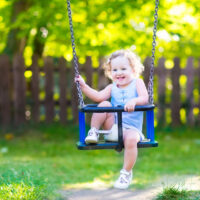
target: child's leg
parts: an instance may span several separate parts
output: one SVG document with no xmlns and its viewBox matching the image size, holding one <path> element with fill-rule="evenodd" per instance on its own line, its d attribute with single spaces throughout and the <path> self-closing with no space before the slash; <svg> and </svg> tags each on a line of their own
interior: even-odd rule
<svg viewBox="0 0 200 200">
<path fill-rule="evenodd" d="M 103 126 L 105 130 L 111 129 L 113 124 L 114 124 L 114 114 L 112 113 L 93 113 L 91 120 L 91 127 L 95 127 L 96 129 L 100 129 L 101 126 Z M 105 101 L 101 102 L 98 106 L 99 107 L 111 107 L 112 105 L 111 103 L 107 101 Z"/>
<path fill-rule="evenodd" d="M 137 145 L 137 144 L 140 140 L 140 137 L 138 132 L 134 130 L 130 129 L 123 131 L 124 145 L 124 163 L 123 167 L 127 172 L 131 171 L 136 161 L 138 152 Z"/>
<path fill-rule="evenodd" d="M 140 139 L 140 138 L 139 134 L 135 131 L 131 129 L 125 130 L 123 130 L 124 148 L 124 161 L 123 168 L 120 172 L 120 175 L 116 182 L 115 181 L 114 187 L 120 189 L 127 189 L 131 183 L 132 179 L 132 169 L 136 161 L 137 157 L 137 152 L 138 154 L 137 148 L 137 144 Z"/>
<path fill-rule="evenodd" d="M 111 129 L 113 124 L 114 124 L 114 114 L 112 113 L 93 113 L 91 121 L 91 129 L 89 130 L 88 135 L 85 139 L 85 143 L 87 144 L 91 143 L 95 143 L 96 144 L 98 142 L 99 136 L 97 129 L 100 129 L 101 125 L 102 127 L 103 125 L 104 129 Z M 106 101 L 102 102 L 97 106 L 102 107 L 108 107 L 112 106 L 110 102 Z"/>
</svg>

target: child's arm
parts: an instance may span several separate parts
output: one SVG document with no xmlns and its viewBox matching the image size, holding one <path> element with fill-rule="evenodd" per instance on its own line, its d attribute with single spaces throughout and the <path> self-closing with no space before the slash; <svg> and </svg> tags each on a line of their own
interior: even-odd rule
<svg viewBox="0 0 200 200">
<path fill-rule="evenodd" d="M 81 76 L 75 78 L 75 81 L 78 81 L 80 85 L 82 91 L 87 97 L 96 102 L 101 102 L 106 100 L 110 98 L 111 94 L 111 92 L 112 84 L 110 84 L 103 89 L 104 90 L 98 91 L 92 88 L 88 85 L 85 82 Z"/>
<path fill-rule="evenodd" d="M 149 99 L 148 93 L 145 85 L 142 79 L 137 79 L 136 82 L 136 87 L 138 95 L 139 96 L 127 102 L 125 106 L 124 107 L 125 111 L 131 112 L 134 111 L 136 105 L 144 105 L 148 103 L 148 99 Z"/>
</svg>

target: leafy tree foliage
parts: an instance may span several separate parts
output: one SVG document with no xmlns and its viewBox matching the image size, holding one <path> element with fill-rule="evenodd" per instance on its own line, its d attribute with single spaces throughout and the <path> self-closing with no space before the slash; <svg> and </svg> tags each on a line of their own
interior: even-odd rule
<svg viewBox="0 0 200 200">
<path fill-rule="evenodd" d="M 136 51 L 143 58 L 151 55 L 152 35 L 154 8 L 154 1 L 138 0 L 134 1 L 130 0 L 71 0 L 71 4 L 76 46 L 77 52 L 80 62 L 84 62 L 86 56 L 92 56 L 94 61 L 99 57 L 106 55 L 114 50 L 122 48 L 130 48 Z M 70 35 L 67 13 L 67 7 L 66 0 L 44 0 L 40 1 L 36 0 L 1 0 L 0 5 L 0 34 L 1 38 L 0 45 L 0 52 L 4 52 L 12 54 L 16 51 L 8 51 L 12 45 L 15 50 L 20 49 L 24 52 L 27 66 L 31 64 L 30 59 L 34 52 L 40 55 L 63 56 L 68 60 L 72 59 Z M 200 50 L 200 39 L 199 35 L 200 25 L 200 17 L 198 0 L 185 1 L 177 0 L 162 0 L 159 6 L 159 16 L 157 38 L 157 57 L 164 56 L 170 58 L 177 56 L 182 57 L 186 57 L 191 56 L 198 57 Z M 16 11 L 18 3 L 25 4 L 23 8 Z"/>
</svg>

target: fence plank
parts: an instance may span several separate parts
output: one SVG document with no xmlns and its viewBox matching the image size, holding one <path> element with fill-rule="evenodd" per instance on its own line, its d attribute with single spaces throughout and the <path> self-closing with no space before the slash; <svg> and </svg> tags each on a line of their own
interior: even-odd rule
<svg viewBox="0 0 200 200">
<path fill-rule="evenodd" d="M 180 87 L 179 80 L 181 72 L 180 65 L 180 59 L 176 57 L 175 59 L 174 57 L 174 66 L 171 71 L 172 86 L 173 86 L 172 92 L 171 111 L 172 121 L 172 125 L 175 126 L 180 125 L 180 110 L 181 106 L 180 97 Z"/>
<path fill-rule="evenodd" d="M 93 73 L 93 69 L 92 64 L 91 57 L 87 56 L 86 59 L 86 61 L 83 68 L 85 72 L 86 78 L 86 83 L 90 86 L 92 87 L 92 79 L 93 75 L 92 77 Z"/>
<path fill-rule="evenodd" d="M 163 57 L 159 59 L 157 71 L 158 79 L 158 115 L 159 125 L 161 125 L 161 126 L 165 124 L 165 111 L 166 89 L 166 79 L 167 71 L 165 67 L 165 57 L 164 59 Z"/>
<path fill-rule="evenodd" d="M 75 85 L 74 80 L 75 72 L 74 67 L 74 62 L 72 65 L 71 72 L 71 76 L 70 74 L 71 80 L 71 106 L 72 110 L 73 120 L 75 123 L 78 123 L 78 107 L 79 103 L 78 96 L 78 92 L 76 87 L 76 83 Z"/>
<path fill-rule="evenodd" d="M 60 58 L 59 61 L 58 66 L 59 64 L 59 82 L 60 94 L 59 103 L 60 107 L 59 110 L 60 122 L 63 124 L 65 124 L 67 119 L 67 103 L 66 99 L 67 89 L 67 75 L 66 60 L 64 58 Z"/>
<path fill-rule="evenodd" d="M 73 120 L 75 123 L 78 123 L 78 102 L 79 104 L 78 100 L 77 89 L 75 84 L 73 82 L 71 93 L 72 94 L 71 103 L 72 110 Z"/>
<path fill-rule="evenodd" d="M 33 103 L 31 109 L 32 107 L 32 118 L 34 122 L 39 122 L 40 113 L 39 112 L 40 107 L 39 96 L 39 73 L 38 60 L 39 56 L 35 54 L 36 55 L 33 55 L 31 68 L 32 72 L 31 87 L 31 91 Z"/>
<path fill-rule="evenodd" d="M 0 116 L 1 114 L 0 119 L 2 125 L 5 126 L 9 125 L 9 124 L 11 121 L 11 108 L 10 104 L 11 100 L 10 95 L 11 90 L 10 77 L 10 72 L 11 64 L 7 55 L 0 55 Z"/>
<path fill-rule="evenodd" d="M 185 70 L 187 78 L 186 95 L 186 111 L 187 123 L 192 126 L 193 124 L 194 126 L 194 122 L 193 107 L 193 97 L 194 81 L 194 74 L 193 59 L 191 56 L 189 59 L 188 57 L 187 63 L 186 70 Z"/>
<path fill-rule="evenodd" d="M 14 123 L 17 125 L 21 124 L 25 122 L 25 108 L 26 102 L 25 98 L 26 90 L 26 84 L 24 75 L 25 69 L 25 67 L 23 57 L 21 53 L 17 53 L 14 55 L 13 62 L 13 72 L 14 90 Z"/>
<path fill-rule="evenodd" d="M 45 76 L 45 114 L 46 116 L 45 120 L 47 123 L 51 123 L 53 121 L 54 117 L 54 109 L 53 92 L 53 83 L 54 85 L 53 76 L 53 61 L 51 57 L 46 57 L 45 60 L 44 68 Z"/>
<path fill-rule="evenodd" d="M 150 72 L 151 61 L 151 57 L 147 57 L 144 62 L 144 65 L 145 69 L 143 73 L 144 81 L 145 84 L 148 89 L 149 78 Z"/>
</svg>

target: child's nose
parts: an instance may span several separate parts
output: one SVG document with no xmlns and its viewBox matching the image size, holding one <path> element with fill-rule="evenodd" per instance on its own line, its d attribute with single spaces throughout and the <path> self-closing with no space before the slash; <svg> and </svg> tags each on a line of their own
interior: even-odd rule
<svg viewBox="0 0 200 200">
<path fill-rule="evenodd" d="M 117 74 L 121 74 L 122 72 L 122 70 L 117 70 Z"/>
</svg>

